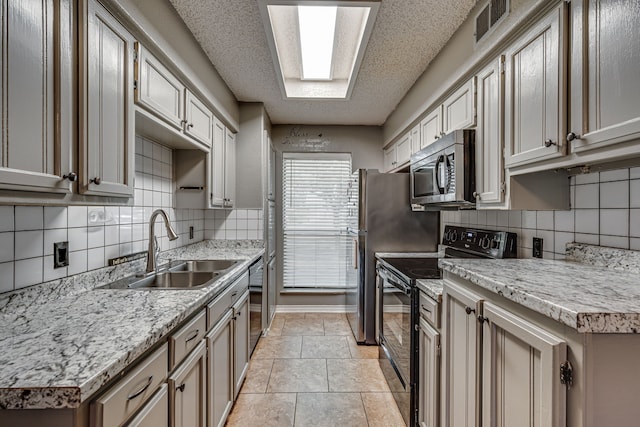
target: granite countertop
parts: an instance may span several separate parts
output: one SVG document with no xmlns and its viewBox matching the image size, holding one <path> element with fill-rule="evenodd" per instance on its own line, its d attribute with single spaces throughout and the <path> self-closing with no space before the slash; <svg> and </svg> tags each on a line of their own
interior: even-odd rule
<svg viewBox="0 0 640 427">
<path fill-rule="evenodd" d="M 565 261 L 534 259 L 506 259 L 502 260 L 472 259 L 456 259 L 448 258 L 440 260 L 440 265 L 444 271 L 461 277 L 473 283 L 541 314 L 551 318 L 583 333 L 640 333 L 640 286 L 637 272 L 608 268 L 603 265 L 594 266 L 572 261 Z"/>
<path fill-rule="evenodd" d="M 418 289 L 426 294 L 431 298 L 439 302 L 443 301 L 442 300 L 443 286 L 443 279 L 416 279 L 416 285 Z"/>
<path fill-rule="evenodd" d="M 105 268 L 0 297 L 0 409 L 76 408 L 151 347 L 230 284 L 237 275 L 264 252 L 263 248 L 252 245 L 221 246 L 215 241 L 207 241 L 163 253 L 161 258 L 184 259 L 240 259 L 245 260 L 207 288 L 192 290 L 95 289 L 96 287 L 127 275 L 139 268 L 144 260 L 130 263 L 125 266 Z"/>
</svg>

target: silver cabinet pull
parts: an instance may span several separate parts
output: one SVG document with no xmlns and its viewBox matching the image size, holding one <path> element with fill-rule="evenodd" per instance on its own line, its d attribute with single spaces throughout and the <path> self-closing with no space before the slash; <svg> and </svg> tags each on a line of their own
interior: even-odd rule
<svg viewBox="0 0 640 427">
<path fill-rule="evenodd" d="M 71 182 L 72 182 L 76 181 L 77 177 L 77 174 L 73 172 L 69 172 L 68 174 L 64 175 L 63 174 L 63 179 L 67 179 Z"/>
<path fill-rule="evenodd" d="M 192 335 L 190 337 L 185 340 L 185 344 L 193 340 L 197 337 L 199 333 L 199 329 L 196 329 Z"/>
<path fill-rule="evenodd" d="M 96 185 L 100 185 L 101 183 L 101 178 L 99 177 L 95 177 L 89 180 L 90 183 L 94 183 Z"/>
<path fill-rule="evenodd" d="M 153 376 L 149 376 L 147 381 L 145 385 L 142 388 L 135 392 L 127 396 L 127 400 L 131 400 L 134 399 L 142 394 L 148 389 L 151 384 L 153 380 Z"/>
<path fill-rule="evenodd" d="M 571 132 L 569 133 L 568 133 L 566 137 L 567 141 L 572 142 L 570 141 L 577 140 L 581 139 L 580 135 L 575 134 L 577 133 Z"/>
</svg>

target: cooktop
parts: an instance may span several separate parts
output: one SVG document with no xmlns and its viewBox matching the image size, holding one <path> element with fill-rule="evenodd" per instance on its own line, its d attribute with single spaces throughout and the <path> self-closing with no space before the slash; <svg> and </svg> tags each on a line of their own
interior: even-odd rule
<svg viewBox="0 0 640 427">
<path fill-rule="evenodd" d="M 384 258 L 384 262 L 399 274 L 413 280 L 420 279 L 438 279 L 442 277 L 442 273 L 438 266 L 438 258 Z"/>
</svg>

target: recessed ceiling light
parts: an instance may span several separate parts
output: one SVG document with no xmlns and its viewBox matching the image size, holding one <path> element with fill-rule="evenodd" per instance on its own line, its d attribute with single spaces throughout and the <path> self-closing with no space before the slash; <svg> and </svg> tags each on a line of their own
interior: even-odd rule
<svg viewBox="0 0 640 427">
<path fill-rule="evenodd" d="M 259 4 L 280 87 L 284 98 L 346 99 L 350 97 L 379 6 L 379 1 L 324 1 L 320 2 L 311 0 L 261 0 Z"/>
</svg>

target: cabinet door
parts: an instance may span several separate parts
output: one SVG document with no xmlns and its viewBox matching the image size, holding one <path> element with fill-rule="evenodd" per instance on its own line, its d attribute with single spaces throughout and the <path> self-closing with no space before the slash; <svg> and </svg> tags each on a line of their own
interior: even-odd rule
<svg viewBox="0 0 640 427">
<path fill-rule="evenodd" d="M 503 137 L 502 127 L 503 119 L 503 98 L 504 76 L 503 71 L 504 55 L 497 60 L 493 61 L 477 75 L 477 114 L 476 145 L 476 207 L 492 207 L 504 201 L 504 186 Z"/>
<path fill-rule="evenodd" d="M 508 427 L 515 426 L 562 427 L 566 425 L 566 389 L 560 382 L 559 367 L 566 359 L 566 343 L 548 332 L 515 315 L 489 302 L 485 302 L 483 308 L 483 381 L 482 404 L 483 426 L 492 427 Z"/>
<path fill-rule="evenodd" d="M 208 359 L 208 369 L 207 373 L 208 393 L 207 401 L 208 405 L 208 427 L 219 427 L 223 426 L 234 402 L 233 361 L 233 343 L 232 320 L 232 311 L 228 310 L 226 315 L 221 319 L 207 335 Z"/>
<path fill-rule="evenodd" d="M 248 291 L 233 305 L 234 333 L 234 398 L 237 397 L 243 382 L 245 378 L 248 367 L 250 351 L 249 346 L 249 293 Z"/>
<path fill-rule="evenodd" d="M 421 141 L 420 126 L 419 124 L 413 127 L 411 131 L 411 154 L 415 153 L 420 150 L 421 146 Z"/>
<path fill-rule="evenodd" d="M 411 132 L 408 132 L 405 136 L 400 139 L 396 144 L 396 162 L 395 167 L 399 167 L 409 162 L 410 160 L 412 144 L 411 143 Z"/>
<path fill-rule="evenodd" d="M 185 87 L 164 65 L 141 45 L 136 42 L 137 55 L 136 68 L 137 88 L 135 92 L 135 102 L 142 106 L 175 128 L 182 129 L 184 121 L 184 114 L 183 110 Z"/>
<path fill-rule="evenodd" d="M 421 130 L 421 149 L 431 144 L 442 136 L 442 108 L 440 105 L 424 117 L 420 124 Z"/>
<path fill-rule="evenodd" d="M 227 129 L 225 137 L 224 164 L 224 199 L 225 197 L 224 206 L 227 207 L 232 207 L 235 202 L 236 178 L 236 134 Z"/>
<path fill-rule="evenodd" d="M 69 40 L 65 38 L 69 31 L 64 18 L 69 19 L 63 12 L 69 8 L 67 2 L 47 1 L 3 1 L 0 20 L 2 39 L 0 60 L 1 78 L 0 92 L 2 124 L 2 134 L 0 138 L 0 188 L 50 192 L 70 193 L 71 187 L 69 181 L 63 180 L 62 176 L 70 172 L 70 138 L 63 138 L 56 135 L 56 109 L 63 108 L 66 115 L 70 114 L 66 106 L 58 103 L 71 93 L 67 85 L 60 87 L 70 74 L 68 53 L 64 51 L 55 54 L 56 45 L 69 49 Z M 62 74 L 56 80 L 56 70 Z M 60 124 L 68 119 L 63 116 Z M 56 100 L 56 88 L 60 95 Z"/>
<path fill-rule="evenodd" d="M 454 130 L 463 129 L 474 126 L 476 122 L 475 99 L 475 76 L 445 100 L 443 104 L 443 132 L 446 134 Z"/>
<path fill-rule="evenodd" d="M 394 169 L 396 164 L 396 143 L 383 151 L 383 164 L 384 172 L 388 172 Z"/>
<path fill-rule="evenodd" d="M 81 122 L 85 127 L 80 145 L 80 160 L 83 165 L 79 188 L 82 193 L 93 195 L 133 196 L 134 149 L 135 145 L 134 137 L 133 74 L 134 40 L 131 34 L 95 0 L 88 0 L 86 15 L 86 47 L 83 51 L 86 64 L 84 77 L 85 105 L 85 116 Z"/>
<path fill-rule="evenodd" d="M 569 130 L 575 133 L 579 138 L 572 141 L 572 151 L 579 152 L 640 138 L 640 86 L 638 82 L 638 71 L 640 67 L 640 39 L 637 35 L 637 30 L 640 24 L 640 9 L 636 0 L 589 0 L 582 2 L 572 2 L 572 21 L 583 25 L 573 25 L 571 73 L 571 113 Z"/>
<path fill-rule="evenodd" d="M 186 104 L 185 133 L 209 147 L 211 146 L 213 137 L 213 113 L 198 99 L 188 90 L 186 90 L 185 102 Z"/>
<path fill-rule="evenodd" d="M 140 411 L 137 415 L 132 418 L 129 422 L 125 423 L 125 427 L 168 427 L 169 423 L 168 408 L 169 404 L 168 399 L 167 385 L 163 384 L 155 394 Z"/>
<path fill-rule="evenodd" d="M 224 204 L 224 180 L 225 168 L 224 156 L 226 129 L 224 125 L 218 120 L 214 118 L 213 137 L 213 142 L 212 149 L 210 153 L 210 162 L 211 166 L 210 175 L 210 205 L 216 207 L 222 207 Z"/>
<path fill-rule="evenodd" d="M 168 379 L 170 407 L 170 418 L 172 427 L 204 427 L 206 419 L 206 347 L 204 339 L 174 372 Z"/>
<path fill-rule="evenodd" d="M 439 427 L 439 400 L 440 393 L 439 384 L 440 360 L 439 356 L 440 350 L 440 334 L 425 320 L 420 317 L 419 324 L 420 329 L 419 338 L 418 389 L 418 419 L 420 427 Z"/>
<path fill-rule="evenodd" d="M 273 318 L 275 314 L 276 306 L 277 283 L 276 282 L 276 260 L 275 255 L 267 264 L 268 272 L 267 270 L 268 276 L 268 320 L 267 324 L 270 326 Z"/>
<path fill-rule="evenodd" d="M 476 427 L 476 422 L 479 418 L 479 389 L 478 366 L 480 361 L 479 344 L 480 327 L 475 314 L 480 312 L 482 307 L 482 301 L 480 297 L 446 280 L 443 295 L 443 309 L 442 380 L 443 398 L 442 407 L 443 425 L 451 427 Z"/>
<path fill-rule="evenodd" d="M 506 54 L 505 72 L 506 86 L 505 124 L 506 166 L 515 166 L 558 157 L 565 154 L 566 143 L 565 138 L 566 97 L 565 93 L 566 73 L 565 64 L 566 52 L 565 41 L 567 1 L 562 3 L 522 37 L 516 41 Z"/>
</svg>

